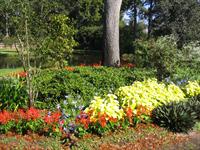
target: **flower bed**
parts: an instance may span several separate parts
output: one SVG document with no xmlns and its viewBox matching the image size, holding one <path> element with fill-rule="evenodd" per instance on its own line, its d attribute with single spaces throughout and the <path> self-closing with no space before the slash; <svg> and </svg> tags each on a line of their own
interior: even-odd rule
<svg viewBox="0 0 200 150">
<path fill-rule="evenodd" d="M 29 131 L 51 136 L 58 136 L 67 141 L 72 140 L 70 135 L 74 135 L 78 137 L 82 136 L 87 133 L 93 133 L 101 135 L 107 131 L 113 131 L 120 128 L 126 128 L 132 126 L 134 126 L 139 123 L 142 122 L 146 123 L 151 121 L 152 114 L 152 110 L 158 107 L 168 103 L 173 102 L 186 101 L 185 98 L 198 95 L 200 94 L 199 90 L 200 86 L 197 81 L 189 82 L 185 86 L 179 87 L 172 83 L 170 84 L 159 83 L 154 79 L 149 79 L 141 82 L 137 81 L 133 85 L 121 87 L 116 90 L 114 94 L 108 94 L 101 97 L 95 96 L 88 106 L 86 108 L 78 106 L 76 101 L 72 101 L 70 104 L 70 98 L 66 96 L 66 100 L 62 103 L 57 105 L 57 111 L 51 112 L 46 110 L 42 110 L 34 108 L 31 108 L 27 110 L 19 109 L 13 112 L 4 110 L 0 112 L 0 132 L 5 133 L 11 131 L 23 134 L 27 133 Z M 69 109 L 73 104 L 74 106 L 70 113 Z M 79 108 L 76 110 L 73 108 Z"/>
</svg>

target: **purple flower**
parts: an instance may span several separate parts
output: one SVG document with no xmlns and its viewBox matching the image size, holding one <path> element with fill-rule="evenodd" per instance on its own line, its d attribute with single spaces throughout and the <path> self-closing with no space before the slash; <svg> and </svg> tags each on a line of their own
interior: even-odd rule
<svg viewBox="0 0 200 150">
<path fill-rule="evenodd" d="M 48 115 L 49 116 L 51 116 L 51 112 L 49 110 Z"/>
</svg>

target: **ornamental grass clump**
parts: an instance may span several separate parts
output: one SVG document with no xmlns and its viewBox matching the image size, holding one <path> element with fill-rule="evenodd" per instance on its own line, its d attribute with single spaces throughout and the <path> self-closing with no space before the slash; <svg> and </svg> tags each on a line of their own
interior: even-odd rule
<svg viewBox="0 0 200 150">
<path fill-rule="evenodd" d="M 164 83 L 158 83 L 156 79 L 149 79 L 142 82 L 136 81 L 133 85 L 129 86 L 122 87 L 120 88 L 116 91 L 116 95 L 118 96 L 120 104 L 122 107 L 123 108 L 129 107 L 134 110 L 135 114 L 137 111 L 137 106 L 143 106 L 150 110 L 150 111 L 154 109 L 156 107 L 160 105 L 162 105 L 172 101 L 178 101 L 182 99 L 184 99 L 185 95 L 183 91 L 177 86 L 174 84 L 165 85 Z"/>
<path fill-rule="evenodd" d="M 174 132 L 182 132 L 186 133 L 190 130 L 192 129 L 195 124 L 197 118 L 197 114 L 195 110 L 191 106 L 192 103 L 189 104 L 187 101 L 182 101 L 180 102 L 174 102 L 167 104 L 165 104 L 156 108 L 152 111 L 152 119 L 154 123 L 162 127 L 164 127 Z"/>
</svg>

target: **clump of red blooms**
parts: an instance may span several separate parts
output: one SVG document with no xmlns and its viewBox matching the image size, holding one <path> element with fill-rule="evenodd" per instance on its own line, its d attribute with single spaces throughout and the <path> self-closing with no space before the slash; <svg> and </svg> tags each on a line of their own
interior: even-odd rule
<svg viewBox="0 0 200 150">
<path fill-rule="evenodd" d="M 10 75 L 16 77 L 25 78 L 28 74 L 28 73 L 24 71 L 20 71 L 20 72 L 11 73 Z"/>
<path fill-rule="evenodd" d="M 90 115 L 94 112 L 91 111 L 87 113 L 83 112 L 81 112 L 80 115 L 79 114 L 76 118 L 76 124 L 78 124 L 83 125 L 85 129 L 88 129 L 89 125 L 95 123 L 97 123 L 98 122 L 101 126 L 102 127 L 104 128 L 107 124 L 109 122 L 117 123 L 116 122 L 118 121 L 117 118 L 114 118 L 109 116 L 105 113 L 100 113 L 99 111 L 98 115 L 98 119 L 97 117 L 96 121 L 92 121 L 90 116 L 92 116 Z"/>
<path fill-rule="evenodd" d="M 87 64 L 82 63 L 78 66 L 82 67 L 89 66 L 97 68 L 102 66 L 102 62 L 100 61 L 99 63 Z M 121 64 L 120 68 L 121 67 L 133 68 L 137 66 L 136 65 L 131 63 L 123 63 L 125 64 Z M 65 69 L 69 71 L 73 71 L 76 69 L 74 67 L 66 66 Z"/>
<path fill-rule="evenodd" d="M 50 115 L 46 115 L 44 118 L 45 123 L 49 124 L 58 123 L 61 116 L 61 113 L 59 112 L 55 112 Z"/>
<path fill-rule="evenodd" d="M 82 66 L 81 67 L 87 66 L 98 67 L 103 66 L 103 63 L 101 61 L 98 63 L 90 64 L 88 65 L 83 63 L 78 66 Z M 136 67 L 136 65 L 132 63 L 122 63 L 120 67 L 126 67 L 131 68 Z"/>
<path fill-rule="evenodd" d="M 88 129 L 90 122 L 91 124 L 90 117 L 90 113 L 81 112 L 80 115 L 77 116 L 75 120 L 76 123 L 78 124 L 82 124 L 86 130 L 87 129 Z"/>
<path fill-rule="evenodd" d="M 52 114 L 50 115 L 45 112 L 46 111 L 40 110 L 32 107 L 27 110 L 21 109 L 17 110 L 19 111 L 12 112 L 4 110 L 1 112 L 0 113 L 0 124 L 6 124 L 10 121 L 13 121 L 18 122 L 20 120 L 25 120 L 29 121 L 38 119 L 42 119 L 45 123 L 49 124 L 58 123 L 61 116 L 61 113 L 59 112 L 52 112 Z"/>
<path fill-rule="evenodd" d="M 126 63 L 128 64 L 122 64 L 121 67 L 133 68 L 137 66 L 136 65 L 131 63 Z"/>
</svg>

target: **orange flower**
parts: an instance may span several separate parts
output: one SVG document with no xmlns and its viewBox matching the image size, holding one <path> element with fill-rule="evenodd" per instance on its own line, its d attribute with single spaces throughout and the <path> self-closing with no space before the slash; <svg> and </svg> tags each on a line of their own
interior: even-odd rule
<svg viewBox="0 0 200 150">
<path fill-rule="evenodd" d="M 89 126 L 90 122 L 90 118 L 89 114 L 85 113 L 86 112 L 81 112 L 80 115 L 77 116 L 75 121 L 77 124 L 81 124 L 85 126 L 84 127 L 86 130 Z"/>
<path fill-rule="evenodd" d="M 20 77 L 24 77 L 24 79 L 27 75 L 27 72 L 21 71 L 23 72 L 19 72 L 18 75 Z"/>
<path fill-rule="evenodd" d="M 109 117 L 109 121 L 115 123 L 117 122 L 117 118 Z"/>
<path fill-rule="evenodd" d="M 99 115 L 99 119 L 98 119 L 101 126 L 104 127 L 106 126 L 106 114 L 104 113 L 103 115 L 97 114 Z"/>
<path fill-rule="evenodd" d="M 67 66 L 64 68 L 69 71 L 74 71 L 75 69 L 75 68 Z"/>
<path fill-rule="evenodd" d="M 129 106 L 126 110 L 126 115 L 128 118 L 130 123 L 132 123 L 133 111 Z"/>
<path fill-rule="evenodd" d="M 126 113 L 127 117 L 129 118 L 133 117 L 133 112 L 131 108 L 129 108 L 131 107 L 127 108 Z"/>
</svg>

